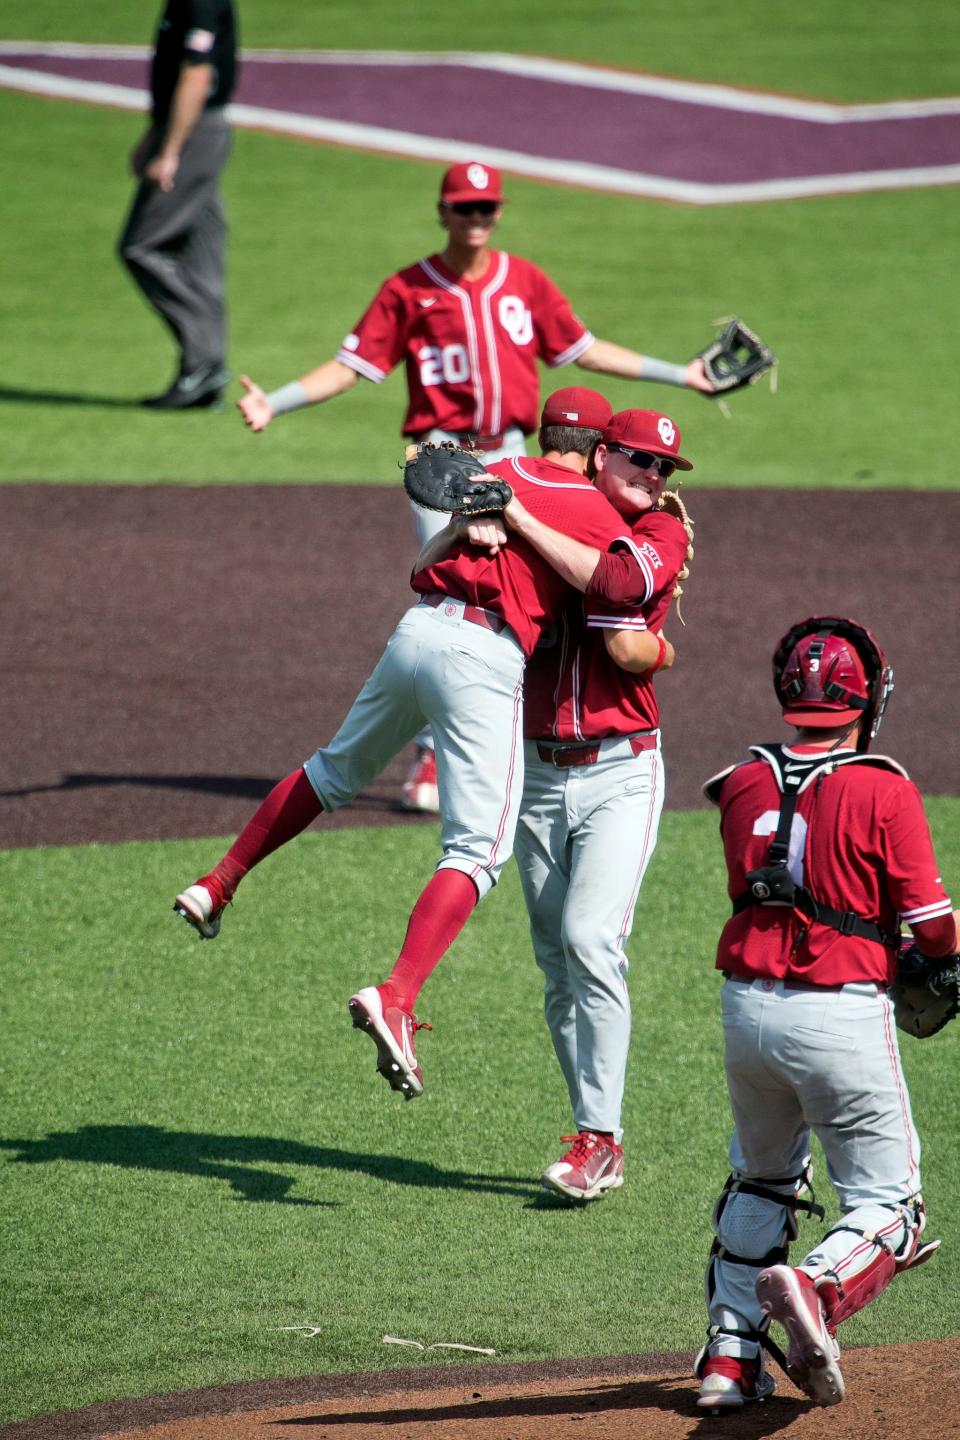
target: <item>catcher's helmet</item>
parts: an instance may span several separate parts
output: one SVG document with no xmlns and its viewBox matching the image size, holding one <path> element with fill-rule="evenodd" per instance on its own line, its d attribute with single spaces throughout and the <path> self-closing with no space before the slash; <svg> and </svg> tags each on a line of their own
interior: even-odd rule
<svg viewBox="0 0 960 1440">
<path fill-rule="evenodd" d="M 865 752 L 879 729 L 893 685 L 893 672 L 872 633 L 851 619 L 823 616 L 810 618 L 793 626 L 780 642 L 773 656 L 774 687 L 786 721 L 799 727 L 824 728 L 864 721 L 856 747 Z"/>
</svg>

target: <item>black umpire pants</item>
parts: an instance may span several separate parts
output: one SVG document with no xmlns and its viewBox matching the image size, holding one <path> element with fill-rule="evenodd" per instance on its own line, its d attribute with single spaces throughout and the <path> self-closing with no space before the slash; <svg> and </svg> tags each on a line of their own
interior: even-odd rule
<svg viewBox="0 0 960 1440">
<path fill-rule="evenodd" d="M 119 255 L 146 299 L 168 325 L 181 349 L 181 373 L 190 373 L 208 363 L 222 364 L 226 354 L 225 257 L 225 217 L 219 193 L 219 178 L 229 154 L 232 137 L 223 111 L 215 108 L 203 114 L 184 146 L 173 189 L 167 193 L 146 179 L 140 182 L 118 245 Z"/>
</svg>

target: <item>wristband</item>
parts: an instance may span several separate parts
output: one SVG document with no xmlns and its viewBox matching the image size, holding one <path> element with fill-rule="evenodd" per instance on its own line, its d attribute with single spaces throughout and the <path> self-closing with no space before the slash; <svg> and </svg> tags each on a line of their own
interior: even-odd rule
<svg viewBox="0 0 960 1440">
<path fill-rule="evenodd" d="M 657 633 L 655 635 L 659 648 L 657 660 L 643 673 L 650 678 L 663 664 L 665 660 L 667 651 L 666 643 L 661 634 Z"/>
<path fill-rule="evenodd" d="M 686 385 L 686 367 L 647 356 L 643 356 L 639 380 L 657 382 L 682 387 Z"/>
<path fill-rule="evenodd" d="M 266 401 L 270 405 L 273 417 L 302 408 L 310 404 L 309 398 L 302 383 L 298 380 L 289 383 L 277 390 L 266 395 Z"/>
</svg>

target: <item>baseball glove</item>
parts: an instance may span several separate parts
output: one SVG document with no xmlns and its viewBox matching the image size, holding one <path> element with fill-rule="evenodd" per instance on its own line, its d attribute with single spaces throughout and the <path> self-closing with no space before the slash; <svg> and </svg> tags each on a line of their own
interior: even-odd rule
<svg viewBox="0 0 960 1440">
<path fill-rule="evenodd" d="M 684 564 L 679 571 L 673 592 L 673 598 L 676 602 L 678 618 L 681 624 L 685 625 L 680 609 L 680 600 L 684 592 L 682 583 L 689 577 L 689 565 L 694 557 L 694 523 L 688 513 L 685 504 L 677 491 L 665 490 L 662 494 L 658 503 L 658 509 L 675 517 L 683 527 L 687 537 L 687 546 Z"/>
<path fill-rule="evenodd" d="M 738 319 L 732 317 L 713 341 L 692 358 L 702 358 L 706 375 L 714 387 L 713 394 L 726 394 L 756 382 L 764 372 L 771 371 L 776 364 L 777 356 L 758 336 Z"/>
<path fill-rule="evenodd" d="M 960 984 L 960 955 L 951 955 L 935 958 L 926 956 L 913 944 L 904 941 L 900 954 L 896 978 L 890 992 L 897 1026 L 917 1038 L 927 1038 L 937 1033 L 958 1014 L 958 988 Z"/>
<path fill-rule="evenodd" d="M 501 513 L 513 496 L 512 488 L 506 483 L 487 473 L 483 463 L 476 453 L 461 449 L 451 442 L 444 442 L 438 445 L 423 441 L 412 454 L 409 450 L 404 469 L 404 487 L 413 501 L 426 509 L 453 514 L 470 516 Z"/>
</svg>

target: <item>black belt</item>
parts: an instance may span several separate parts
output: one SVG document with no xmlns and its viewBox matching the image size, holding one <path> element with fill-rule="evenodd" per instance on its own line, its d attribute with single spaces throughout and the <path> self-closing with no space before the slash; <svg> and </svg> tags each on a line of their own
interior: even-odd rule
<svg viewBox="0 0 960 1440">
<path fill-rule="evenodd" d="M 538 755 L 541 760 L 560 768 L 595 764 L 601 758 L 602 741 L 592 743 L 564 745 L 554 745 L 543 742 L 537 742 Z M 634 756 L 657 748 L 658 741 L 656 731 L 630 736 L 606 737 L 615 740 L 625 739 L 629 740 Z"/>
<path fill-rule="evenodd" d="M 447 601 L 463 605 L 463 619 L 498 634 L 511 629 L 508 623 L 501 617 L 495 613 L 463 601 L 456 597 L 440 592 L 428 592 L 420 595 L 420 602 L 439 609 Z"/>
</svg>

